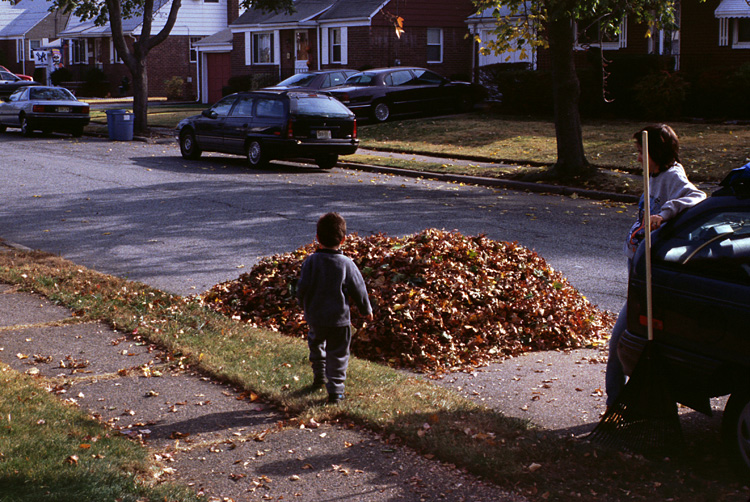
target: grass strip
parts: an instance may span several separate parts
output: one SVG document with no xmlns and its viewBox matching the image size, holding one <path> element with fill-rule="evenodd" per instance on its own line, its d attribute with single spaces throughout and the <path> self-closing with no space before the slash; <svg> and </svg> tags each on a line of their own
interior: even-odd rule
<svg viewBox="0 0 750 502">
<path fill-rule="evenodd" d="M 40 380 L 21 374 L 0 363 L 0 385 L 3 394 L 0 407 L 0 502 L 26 502 L 37 501 L 54 502 L 118 500 L 124 502 L 190 501 L 199 499 L 189 490 L 172 485 L 154 486 L 146 481 L 155 479 L 157 466 L 150 463 L 147 450 L 137 443 L 115 434 L 104 425 L 89 418 L 79 409 L 65 404 L 40 385 Z"/>
<path fill-rule="evenodd" d="M 255 329 L 199 306 L 195 301 L 159 291 L 144 285 L 92 271 L 47 253 L 14 250 L 0 254 L 0 280 L 17 285 L 23 290 L 39 293 L 73 310 L 81 320 L 100 320 L 123 332 L 136 333 L 158 344 L 187 364 L 216 379 L 227 382 L 279 406 L 291 416 L 303 419 L 356 422 L 412 447 L 429 456 L 457 465 L 507 488 L 549 500 L 567 500 L 572 495 L 619 500 L 626 491 L 628 499 L 654 499 L 695 500 L 695 491 L 709 489 L 714 501 L 722 494 L 737 494 L 738 487 L 724 476 L 719 485 L 667 463 L 655 463 L 636 456 L 601 450 L 592 445 L 532 429 L 520 421 L 478 405 L 445 388 L 433 386 L 429 382 L 380 365 L 356 359 L 351 360 L 347 389 L 349 399 L 335 406 L 325 406 L 323 393 L 310 393 L 311 378 L 304 341 L 265 330 Z"/>
</svg>

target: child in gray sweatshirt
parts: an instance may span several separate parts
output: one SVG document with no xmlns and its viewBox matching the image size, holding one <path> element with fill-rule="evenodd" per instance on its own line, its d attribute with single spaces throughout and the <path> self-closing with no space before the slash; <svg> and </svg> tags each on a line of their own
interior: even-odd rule
<svg viewBox="0 0 750 502">
<path fill-rule="evenodd" d="M 304 261 L 297 287 L 297 296 L 303 307 L 305 318 L 309 326 L 308 343 L 314 378 L 313 385 L 318 388 L 325 383 L 328 393 L 328 403 L 336 403 L 344 399 L 344 387 L 350 351 L 351 331 L 349 300 L 353 300 L 358 309 L 368 320 L 372 320 L 372 310 L 362 275 L 353 261 L 339 250 L 346 236 L 346 222 L 338 213 L 328 213 L 320 218 L 317 225 L 317 239 L 320 245 L 317 251 Z"/>
</svg>

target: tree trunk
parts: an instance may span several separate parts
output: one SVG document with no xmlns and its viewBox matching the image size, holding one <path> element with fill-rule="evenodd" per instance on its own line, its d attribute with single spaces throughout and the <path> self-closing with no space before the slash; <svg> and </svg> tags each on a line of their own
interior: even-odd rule
<svg viewBox="0 0 750 502">
<path fill-rule="evenodd" d="M 144 134 L 148 132 L 147 111 L 148 113 L 148 83 L 145 58 L 140 58 L 136 54 L 136 68 L 131 70 L 133 85 L 133 102 L 134 124 L 134 134 Z"/>
<path fill-rule="evenodd" d="M 562 178 L 592 175 L 593 171 L 584 154 L 582 139 L 582 131 L 579 108 L 580 87 L 575 68 L 574 55 L 575 34 L 574 30 L 575 24 L 571 18 L 563 16 L 550 22 L 548 26 L 549 45 L 551 58 L 553 87 L 554 112 L 557 146 L 557 161 L 550 172 L 552 176 Z"/>
</svg>

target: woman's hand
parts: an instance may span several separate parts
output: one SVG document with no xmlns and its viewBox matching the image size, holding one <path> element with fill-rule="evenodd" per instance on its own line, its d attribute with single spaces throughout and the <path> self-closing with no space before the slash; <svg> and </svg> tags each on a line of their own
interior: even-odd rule
<svg viewBox="0 0 750 502">
<path fill-rule="evenodd" d="M 663 224 L 664 220 L 661 216 L 657 215 L 651 215 L 650 218 L 650 224 L 651 230 L 653 230 L 657 229 Z"/>
</svg>

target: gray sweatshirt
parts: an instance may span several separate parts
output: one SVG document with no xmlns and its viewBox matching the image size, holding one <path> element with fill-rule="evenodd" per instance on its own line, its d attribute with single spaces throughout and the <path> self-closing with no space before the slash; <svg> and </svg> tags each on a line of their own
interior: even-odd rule
<svg viewBox="0 0 750 502">
<path fill-rule="evenodd" d="M 650 215 L 660 215 L 665 222 L 671 219 L 684 210 L 697 204 L 706 198 L 706 194 L 697 188 L 689 181 L 681 164 L 676 163 L 666 170 L 650 177 Z M 642 195 L 639 202 L 639 214 L 638 219 L 631 227 L 625 245 L 625 252 L 628 258 L 632 258 L 638 246 L 643 238 L 644 196 Z"/>
<path fill-rule="evenodd" d="M 350 316 L 349 299 L 350 297 L 363 315 L 370 315 L 372 311 L 362 275 L 352 260 L 340 251 L 320 248 L 304 261 L 297 287 L 297 296 L 303 307 L 306 320 L 310 326 L 331 327 L 350 326 Z"/>
</svg>

